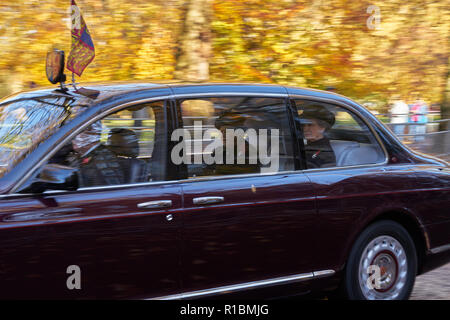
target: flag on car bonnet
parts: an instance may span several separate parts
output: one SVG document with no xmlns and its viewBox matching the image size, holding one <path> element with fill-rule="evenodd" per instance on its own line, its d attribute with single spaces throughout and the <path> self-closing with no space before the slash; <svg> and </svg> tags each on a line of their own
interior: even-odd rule
<svg viewBox="0 0 450 320">
<path fill-rule="evenodd" d="M 79 9 L 74 0 L 71 0 L 71 31 L 72 41 L 71 50 L 67 62 L 67 69 L 80 76 L 84 70 L 91 62 L 95 56 L 95 48 L 87 27 Z"/>
</svg>

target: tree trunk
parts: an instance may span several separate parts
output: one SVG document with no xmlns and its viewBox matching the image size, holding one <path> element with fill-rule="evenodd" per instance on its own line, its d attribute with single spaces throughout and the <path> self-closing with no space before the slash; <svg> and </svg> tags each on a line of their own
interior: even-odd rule
<svg viewBox="0 0 450 320">
<path fill-rule="evenodd" d="M 441 106 L 441 119 L 450 119 L 450 56 L 448 62 L 448 69 L 446 77 L 446 83 Z M 446 160 L 450 161 L 450 133 L 448 132 L 443 134 L 442 149 L 440 153 L 442 154 L 446 154 Z M 440 131 L 446 131 L 450 130 L 450 120 L 448 121 L 442 121 L 440 127 Z"/>
<path fill-rule="evenodd" d="M 443 99 L 441 107 L 442 118 L 444 118 L 449 119 L 450 117 L 450 57 L 449 60 L 448 69 L 445 90 L 443 95 Z"/>
<path fill-rule="evenodd" d="M 190 0 L 187 5 L 184 23 L 184 27 L 179 40 L 179 50 L 176 63 L 175 78 L 188 81 L 204 81 L 209 79 L 209 60 L 211 52 L 211 32 L 210 27 L 212 11 L 212 0 Z"/>
</svg>

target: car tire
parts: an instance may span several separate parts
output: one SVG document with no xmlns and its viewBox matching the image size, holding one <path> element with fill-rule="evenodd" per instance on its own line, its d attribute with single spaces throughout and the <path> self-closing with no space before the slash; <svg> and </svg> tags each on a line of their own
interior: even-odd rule
<svg viewBox="0 0 450 320">
<path fill-rule="evenodd" d="M 374 223 L 366 228 L 357 239 L 351 250 L 344 273 L 344 277 L 341 289 L 341 293 L 344 298 L 355 300 L 404 300 L 408 299 L 413 288 L 417 271 L 417 255 L 414 242 L 406 229 L 399 224 L 393 221 L 383 220 Z"/>
</svg>

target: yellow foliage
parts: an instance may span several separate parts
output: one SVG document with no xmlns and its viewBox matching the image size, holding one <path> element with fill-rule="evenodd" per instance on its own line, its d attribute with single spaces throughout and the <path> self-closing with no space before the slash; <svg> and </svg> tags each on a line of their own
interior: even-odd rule
<svg viewBox="0 0 450 320">
<path fill-rule="evenodd" d="M 212 6 L 213 18 L 209 27 L 212 33 L 212 54 L 209 62 L 210 79 L 216 81 L 251 81 L 323 88 L 330 85 L 336 87 L 338 92 L 360 100 L 386 101 L 395 94 L 408 100 L 413 92 L 429 102 L 441 102 L 448 79 L 450 48 L 450 7 L 447 0 L 428 1 L 420 0 L 355 1 L 339 0 L 214 0 Z M 76 0 L 93 38 L 97 56 L 82 76 L 83 81 L 170 79 L 174 77 L 178 57 L 186 5 L 190 0 Z M 31 82 L 47 86 L 44 69 L 45 56 L 48 50 L 55 47 L 70 52 L 70 37 L 68 8 L 69 0 L 1 0 L 0 9 L 0 95 L 29 86 Z M 370 30 L 369 22 L 374 16 L 366 10 L 375 4 L 381 13 L 378 27 Z"/>
</svg>

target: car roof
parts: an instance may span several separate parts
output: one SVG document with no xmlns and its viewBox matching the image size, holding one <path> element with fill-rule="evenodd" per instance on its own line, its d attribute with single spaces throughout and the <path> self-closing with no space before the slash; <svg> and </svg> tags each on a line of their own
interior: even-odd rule
<svg viewBox="0 0 450 320">
<path fill-rule="evenodd" d="M 90 103 L 86 101 L 86 104 L 94 104 L 114 96 L 118 96 L 124 94 L 159 87 L 164 87 L 164 85 L 149 83 L 113 83 L 109 84 L 99 83 L 92 84 L 88 83 L 84 84 L 76 84 L 77 89 L 83 88 L 98 91 L 98 96 L 94 99 L 90 99 Z M 76 89 L 70 85 L 66 86 L 68 90 L 64 92 L 58 87 L 50 87 L 34 89 L 17 93 L 2 99 L 1 103 L 9 102 L 14 100 L 31 99 L 40 97 L 60 95 L 67 96 L 71 96 L 80 99 L 89 98 L 78 93 Z"/>
<path fill-rule="evenodd" d="M 94 99 L 88 98 L 82 95 L 71 85 L 67 85 L 68 92 L 63 92 L 57 87 L 51 87 L 35 89 L 18 93 L 5 98 L 0 102 L 2 103 L 20 99 L 31 99 L 44 96 L 63 95 L 69 95 L 81 99 L 85 99 L 84 104 L 89 105 L 96 104 L 110 98 L 142 91 L 147 90 L 169 88 L 176 94 L 182 93 L 221 92 L 245 92 L 283 94 L 291 94 L 309 96 L 313 96 L 337 100 L 352 101 L 346 97 L 332 92 L 315 89 L 304 88 L 271 84 L 238 82 L 234 83 L 222 82 L 186 82 L 175 80 L 167 80 L 163 81 L 141 82 L 120 82 L 98 83 L 84 83 L 76 84 L 77 88 L 81 88 L 98 91 L 98 95 Z"/>
</svg>

